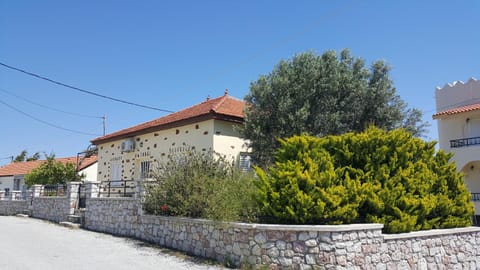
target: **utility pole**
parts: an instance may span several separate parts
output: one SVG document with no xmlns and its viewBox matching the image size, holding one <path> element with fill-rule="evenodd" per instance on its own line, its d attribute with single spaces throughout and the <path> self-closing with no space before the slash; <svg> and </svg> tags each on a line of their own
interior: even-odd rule
<svg viewBox="0 0 480 270">
<path fill-rule="evenodd" d="M 103 136 L 107 135 L 106 134 L 106 115 L 104 114 L 102 118 L 103 120 Z"/>
</svg>

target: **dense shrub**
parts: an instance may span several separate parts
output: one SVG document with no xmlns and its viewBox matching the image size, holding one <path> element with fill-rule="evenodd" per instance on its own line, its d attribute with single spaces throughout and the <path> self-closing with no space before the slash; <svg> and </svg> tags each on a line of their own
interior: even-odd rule
<svg viewBox="0 0 480 270">
<path fill-rule="evenodd" d="M 205 218 L 223 221 L 250 221 L 255 218 L 257 206 L 254 198 L 256 189 L 252 174 L 240 172 L 237 168 L 214 154 L 208 153 L 190 152 L 170 157 L 168 163 L 160 165 L 154 173 L 155 181 L 147 186 L 144 207 L 148 214 L 169 215 L 196 218 Z"/>
<path fill-rule="evenodd" d="M 470 225 L 474 209 L 462 175 L 456 172 L 455 164 L 450 162 L 451 155 L 441 151 L 435 152 L 435 142 L 424 142 L 403 130 L 385 131 L 372 127 L 361 133 L 348 133 L 343 135 L 320 138 L 305 136 L 297 136 L 281 141 L 281 147 L 275 155 L 276 163 L 266 172 L 257 167 L 259 194 L 258 199 L 264 215 L 270 217 L 269 222 L 296 224 L 384 223 L 384 232 L 394 233 L 437 228 L 461 227 Z"/>
</svg>

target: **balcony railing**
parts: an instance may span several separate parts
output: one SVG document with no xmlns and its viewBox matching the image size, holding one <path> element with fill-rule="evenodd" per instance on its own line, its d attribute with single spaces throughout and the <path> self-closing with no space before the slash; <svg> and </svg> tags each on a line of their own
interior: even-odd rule
<svg viewBox="0 0 480 270">
<path fill-rule="evenodd" d="M 480 193 L 471 193 L 472 197 L 472 200 L 475 201 L 480 201 Z"/>
<path fill-rule="evenodd" d="M 466 138 L 460 139 L 450 140 L 450 147 L 453 148 L 457 148 L 470 146 L 475 145 L 480 145 L 480 137 L 473 137 L 471 138 Z"/>
<path fill-rule="evenodd" d="M 100 197 L 134 197 L 136 188 L 134 180 L 110 180 L 108 181 L 101 181 L 100 186 Z"/>
</svg>

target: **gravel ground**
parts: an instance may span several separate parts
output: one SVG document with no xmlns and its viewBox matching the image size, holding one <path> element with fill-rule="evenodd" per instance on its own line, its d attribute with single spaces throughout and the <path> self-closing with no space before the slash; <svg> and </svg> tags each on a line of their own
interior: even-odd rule
<svg viewBox="0 0 480 270">
<path fill-rule="evenodd" d="M 217 265 L 209 265 L 205 261 L 183 255 L 179 253 L 149 245 L 143 242 L 84 230 L 66 228 L 56 224 L 36 219 L 6 216 L 0 216 L 0 270 L 84 270 L 104 269 L 131 270 L 170 269 L 168 270 L 185 269 L 199 270 L 208 269 L 225 269 Z"/>
</svg>

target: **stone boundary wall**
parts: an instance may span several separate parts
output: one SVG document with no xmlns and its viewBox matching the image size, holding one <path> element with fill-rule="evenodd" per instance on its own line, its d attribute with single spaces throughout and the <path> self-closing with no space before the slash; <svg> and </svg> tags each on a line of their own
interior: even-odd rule
<svg viewBox="0 0 480 270">
<path fill-rule="evenodd" d="M 91 230 L 110 233 L 115 235 L 131 237 L 136 237 L 138 229 L 139 219 L 141 211 L 140 206 L 135 199 L 131 198 L 90 198 L 86 200 L 86 206 L 84 227 Z"/>
<path fill-rule="evenodd" d="M 132 237 L 158 244 L 162 246 L 184 251 L 191 254 L 237 265 L 243 264 L 252 265 L 267 265 L 271 269 L 480 269 L 480 228 L 476 227 L 427 231 L 393 235 L 385 235 L 381 233 L 383 224 L 372 224 L 301 226 L 231 223 L 217 223 L 205 220 L 171 217 L 143 215 L 140 205 L 136 199 L 108 198 L 93 198 L 87 200 L 87 210 L 85 214 L 85 227 L 91 230 Z"/>
<path fill-rule="evenodd" d="M 30 201 L 22 200 L 0 200 L 0 215 L 14 215 L 23 213 L 28 207 Z"/>
<path fill-rule="evenodd" d="M 31 214 L 33 217 L 47 220 L 55 222 L 59 222 L 66 221 L 67 217 L 70 213 L 70 202 L 69 198 L 65 196 L 66 197 L 34 197 L 32 204 L 32 210 Z"/>
<path fill-rule="evenodd" d="M 480 269 L 480 227 L 469 227 L 467 228 L 462 228 L 422 231 L 401 234 L 389 235 L 384 235 L 384 240 L 382 244 L 370 250 L 371 256 L 371 262 L 383 269 L 391 269 L 395 266 L 399 269 Z M 415 268 L 411 267 L 413 264 Z"/>
</svg>

